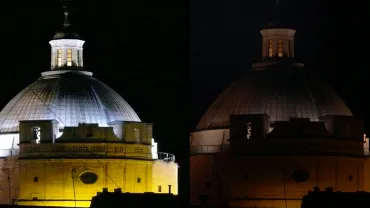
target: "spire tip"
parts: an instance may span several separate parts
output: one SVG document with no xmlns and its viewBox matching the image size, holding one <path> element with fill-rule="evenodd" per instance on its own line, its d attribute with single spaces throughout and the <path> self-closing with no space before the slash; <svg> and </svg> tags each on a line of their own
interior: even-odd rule
<svg viewBox="0 0 370 208">
<path fill-rule="evenodd" d="M 64 20 L 64 24 L 63 24 L 65 28 L 69 26 L 70 24 L 68 18 L 68 14 L 69 14 L 67 6 L 63 6 L 64 10 L 65 10 L 64 13 L 65 17 Z"/>
</svg>

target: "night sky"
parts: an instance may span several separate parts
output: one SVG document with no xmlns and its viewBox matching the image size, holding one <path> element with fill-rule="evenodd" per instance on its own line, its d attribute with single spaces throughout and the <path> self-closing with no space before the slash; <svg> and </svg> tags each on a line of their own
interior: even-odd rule
<svg viewBox="0 0 370 208">
<path fill-rule="evenodd" d="M 273 15 L 275 6 L 273 0 L 228 0 L 154 1 L 97 1 L 77 0 L 70 4 L 70 23 L 86 42 L 84 46 L 84 68 L 93 72 L 94 76 L 118 92 L 133 108 L 138 114 L 142 121 L 154 122 L 154 136 L 160 143 L 159 150 L 175 153 L 180 164 L 180 192 L 186 193 L 188 169 L 188 133 L 194 128 L 202 115 L 220 92 L 238 77 L 251 68 L 251 64 L 260 58 L 261 37 L 259 32 Z M 356 4 L 344 2 L 311 0 L 305 1 L 282 0 L 282 19 L 289 22 L 296 30 L 296 60 L 317 71 L 337 92 L 346 102 L 354 114 L 368 120 L 366 130 L 370 135 L 370 121 L 368 84 L 369 56 L 368 25 L 365 1 Z M 1 93 L 0 104 L 1 108 L 20 91 L 40 77 L 40 73 L 50 69 L 50 46 L 48 42 L 63 24 L 63 11 L 58 0 L 42 1 L 31 1 L 19 0 L 13 5 L 4 7 L 2 13 L 2 40 Z"/>
<path fill-rule="evenodd" d="M 295 59 L 305 64 L 305 66 L 314 70 L 317 74 L 325 79 L 344 100 L 355 115 L 365 119 L 367 133 L 370 134 L 369 87 L 369 63 L 368 58 L 370 53 L 367 49 L 370 43 L 366 40 L 370 37 L 367 28 L 369 16 L 365 3 L 359 2 L 353 3 L 333 1 L 305 0 L 294 1 L 290 0 L 281 0 L 280 20 L 296 29 L 295 44 Z M 268 22 L 274 18 L 276 9 L 275 0 L 236 0 L 228 1 L 206 0 L 199 1 L 195 0 L 192 2 L 191 21 L 191 52 L 190 71 L 192 87 L 192 128 L 194 129 L 201 116 L 221 91 L 239 77 L 250 69 L 253 62 L 261 59 L 261 38 L 260 31 Z"/>
</svg>

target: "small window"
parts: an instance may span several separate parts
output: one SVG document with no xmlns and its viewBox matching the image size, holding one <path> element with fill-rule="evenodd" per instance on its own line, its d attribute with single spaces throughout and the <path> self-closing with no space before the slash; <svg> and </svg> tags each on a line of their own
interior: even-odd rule
<svg viewBox="0 0 370 208">
<path fill-rule="evenodd" d="M 252 126 L 251 121 L 248 121 L 245 128 L 245 138 L 247 139 L 251 139 L 252 133 Z"/>
<path fill-rule="evenodd" d="M 93 184 L 97 182 L 98 178 L 97 174 L 96 174 L 92 172 L 85 172 L 83 173 L 79 176 L 79 177 L 81 181 L 85 184 Z"/>
<path fill-rule="evenodd" d="M 211 186 L 210 182 L 206 182 L 205 187 L 206 185 L 206 187 L 208 190 Z"/>
<path fill-rule="evenodd" d="M 67 52 L 67 66 L 72 66 L 72 49 L 68 49 Z"/>
<path fill-rule="evenodd" d="M 291 179 L 296 182 L 304 182 L 308 180 L 309 178 L 309 172 L 305 170 L 300 169 L 296 169 L 291 172 Z"/>
<path fill-rule="evenodd" d="M 139 176 L 137 179 L 137 183 L 141 183 L 141 178 Z"/>
<path fill-rule="evenodd" d="M 36 175 L 33 179 L 33 182 L 36 183 L 40 180 L 39 179 Z"/>
<path fill-rule="evenodd" d="M 270 40 L 268 40 L 268 56 L 271 57 L 273 56 L 273 42 L 270 38 Z"/>
<path fill-rule="evenodd" d="M 351 175 L 349 175 L 348 179 L 351 183 L 353 180 L 353 176 Z"/>
<path fill-rule="evenodd" d="M 158 186 L 158 192 L 162 192 L 162 187 L 160 186 Z"/>
<path fill-rule="evenodd" d="M 33 127 L 32 128 L 32 143 L 40 144 L 38 143 L 40 143 L 41 135 L 41 128 L 37 126 Z"/>
</svg>

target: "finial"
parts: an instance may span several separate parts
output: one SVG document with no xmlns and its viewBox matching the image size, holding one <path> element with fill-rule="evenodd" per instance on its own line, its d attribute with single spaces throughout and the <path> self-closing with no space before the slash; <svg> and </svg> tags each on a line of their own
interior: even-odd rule
<svg viewBox="0 0 370 208">
<path fill-rule="evenodd" d="M 66 6 L 64 6 L 65 11 L 64 12 L 65 17 L 64 22 L 64 24 L 63 24 L 66 29 L 70 24 L 68 19 L 68 15 L 69 13 Z"/>
</svg>

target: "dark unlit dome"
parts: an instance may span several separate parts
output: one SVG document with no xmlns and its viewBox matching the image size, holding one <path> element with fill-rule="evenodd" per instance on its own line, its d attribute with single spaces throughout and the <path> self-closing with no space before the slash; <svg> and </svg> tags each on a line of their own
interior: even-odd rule
<svg viewBox="0 0 370 208">
<path fill-rule="evenodd" d="M 318 121 L 320 116 L 329 115 L 337 115 L 352 116 L 352 113 L 344 102 L 328 85 L 313 74 L 313 73 L 306 69 L 289 65 L 284 64 L 264 70 L 254 70 L 233 83 L 219 95 L 201 119 L 197 127 L 198 130 L 216 128 L 227 128 L 229 124 L 229 115 L 234 114 L 269 114 L 271 122 L 278 121 L 288 121 L 290 117 L 304 118 L 308 118 L 312 121 Z"/>
<path fill-rule="evenodd" d="M 268 23 L 264 28 L 261 29 L 287 29 L 292 27 L 288 24 L 280 22 L 275 21 L 273 22 Z"/>
<path fill-rule="evenodd" d="M 69 27 L 65 28 L 63 28 L 63 29 L 55 33 L 54 38 L 53 36 L 53 40 L 62 39 L 80 39 L 80 38 L 77 32 L 74 31 Z"/>
<path fill-rule="evenodd" d="M 96 123 L 100 126 L 107 126 L 108 122 L 119 120 L 122 121 L 140 121 L 139 117 L 130 106 L 122 97 L 109 87 L 100 81 L 92 77 L 91 73 L 74 71 L 51 71 L 43 74 L 43 76 L 22 91 L 9 102 L 0 113 L 0 133 L 18 132 L 19 120 L 30 120 L 55 119 L 59 121 L 60 128 L 67 126 L 78 126 L 79 123 Z"/>
</svg>

